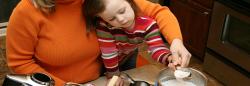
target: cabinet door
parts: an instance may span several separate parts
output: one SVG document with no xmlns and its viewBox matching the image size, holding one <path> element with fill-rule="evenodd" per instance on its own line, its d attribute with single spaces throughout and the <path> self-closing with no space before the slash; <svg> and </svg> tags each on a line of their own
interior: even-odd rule
<svg viewBox="0 0 250 86">
<path fill-rule="evenodd" d="M 211 10 L 207 9 L 199 4 L 194 2 L 190 3 L 191 2 L 184 2 L 177 0 L 172 0 L 170 6 L 171 9 L 177 18 L 180 24 L 181 29 L 183 36 L 184 44 L 193 55 L 198 56 L 202 61 L 205 53 L 207 39 L 209 24 L 210 18 L 210 14 Z"/>
<path fill-rule="evenodd" d="M 213 7 L 213 4 L 214 0 L 192 0 L 193 1 L 197 2 L 202 5 L 206 7 L 211 8 Z M 188 0 L 190 1 L 192 1 L 190 0 Z"/>
</svg>

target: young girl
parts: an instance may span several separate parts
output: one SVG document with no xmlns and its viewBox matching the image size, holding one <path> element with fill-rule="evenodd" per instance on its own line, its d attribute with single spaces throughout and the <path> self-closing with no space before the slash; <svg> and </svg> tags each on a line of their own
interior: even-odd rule
<svg viewBox="0 0 250 86">
<path fill-rule="evenodd" d="M 155 21 L 149 17 L 140 15 L 138 9 L 133 0 L 85 0 L 84 5 L 84 10 L 86 21 L 87 27 L 91 28 L 96 29 L 100 48 L 102 53 L 102 58 L 107 72 L 106 76 L 109 78 L 115 75 L 119 75 L 119 71 L 126 69 L 134 68 L 136 63 L 136 57 L 138 53 L 138 45 L 145 41 L 148 45 L 148 48 L 151 53 L 152 58 L 157 61 L 164 64 L 168 64 L 168 61 L 172 59 L 171 54 L 168 48 L 164 44 L 162 40 L 160 35 L 159 28 Z"/>
</svg>

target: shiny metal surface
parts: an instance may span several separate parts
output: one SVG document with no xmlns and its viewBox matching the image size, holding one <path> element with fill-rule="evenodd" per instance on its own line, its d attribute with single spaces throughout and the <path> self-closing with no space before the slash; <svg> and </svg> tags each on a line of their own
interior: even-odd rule
<svg viewBox="0 0 250 86">
<path fill-rule="evenodd" d="M 13 85 L 18 86 L 54 86 L 54 80 L 50 77 L 44 74 L 40 73 L 36 73 L 32 74 L 10 74 L 6 75 L 6 77 L 4 81 L 3 86 L 15 86 Z M 12 84 L 15 83 L 17 84 Z"/>
<path fill-rule="evenodd" d="M 207 82 L 208 80 L 206 76 L 204 74 L 197 70 L 192 68 L 187 68 L 191 71 L 192 77 L 191 75 L 191 79 L 187 80 L 184 81 L 191 82 L 197 86 L 207 86 Z M 174 80 L 176 79 L 174 75 L 174 70 L 171 70 L 170 68 L 166 68 L 162 70 L 159 74 L 157 78 L 156 85 L 157 86 L 163 86 L 160 84 L 169 80 Z"/>
</svg>

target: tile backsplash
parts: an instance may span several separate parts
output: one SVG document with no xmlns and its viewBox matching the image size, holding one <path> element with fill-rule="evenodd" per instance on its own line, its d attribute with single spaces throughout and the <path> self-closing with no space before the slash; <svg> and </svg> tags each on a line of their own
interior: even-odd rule
<svg viewBox="0 0 250 86">
<path fill-rule="evenodd" d="M 0 86 L 1 86 L 6 74 L 10 73 L 6 63 L 6 42 L 5 44 L 6 40 L 5 42 L 6 38 L 6 30 L 8 23 L 9 22 L 6 22 L 2 23 L 4 22 L 0 23 L 0 69 L 1 67 L 0 74 Z"/>
</svg>

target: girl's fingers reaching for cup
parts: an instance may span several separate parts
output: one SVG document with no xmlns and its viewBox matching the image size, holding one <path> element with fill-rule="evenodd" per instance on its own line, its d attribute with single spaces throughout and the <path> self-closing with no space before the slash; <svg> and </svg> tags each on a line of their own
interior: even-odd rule
<svg viewBox="0 0 250 86">
<path fill-rule="evenodd" d="M 175 70 L 174 65 L 170 63 L 169 62 L 168 66 L 170 69 Z"/>
</svg>

